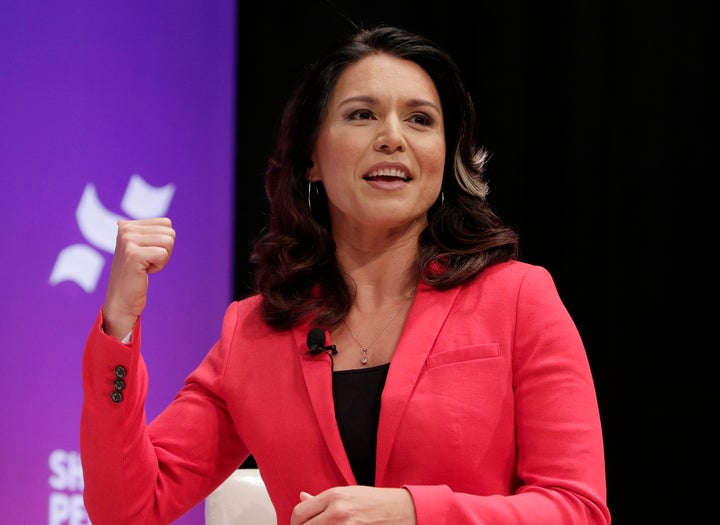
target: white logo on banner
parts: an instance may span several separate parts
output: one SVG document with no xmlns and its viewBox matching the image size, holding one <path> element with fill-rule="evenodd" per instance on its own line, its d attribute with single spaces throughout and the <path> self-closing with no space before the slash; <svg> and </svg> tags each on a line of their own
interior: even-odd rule
<svg viewBox="0 0 720 525">
<path fill-rule="evenodd" d="M 48 482 L 52 490 L 49 501 L 49 525 L 89 525 L 90 521 L 85 510 L 82 492 L 84 487 L 80 457 L 78 451 L 67 451 L 59 449 L 51 452 L 47 462 L 53 475 L 49 477 Z"/>
<path fill-rule="evenodd" d="M 114 250 L 118 220 L 124 217 L 109 210 L 102 205 L 93 184 L 87 184 L 81 197 L 76 213 L 78 226 L 86 241 L 96 248 L 112 254 Z M 73 281 L 89 294 L 94 292 L 105 264 L 104 256 L 92 247 L 85 244 L 73 244 L 61 250 L 49 279 L 49 283 L 53 285 L 65 281 Z M 134 174 L 130 178 L 121 203 L 121 208 L 129 218 L 140 219 L 164 216 L 169 208 L 175 189 L 173 184 L 157 187 L 151 186 L 138 175 Z"/>
</svg>

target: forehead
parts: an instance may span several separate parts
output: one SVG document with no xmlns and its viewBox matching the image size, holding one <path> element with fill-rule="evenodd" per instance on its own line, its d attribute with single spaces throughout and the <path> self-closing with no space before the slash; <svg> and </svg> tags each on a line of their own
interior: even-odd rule
<svg viewBox="0 0 720 525">
<path fill-rule="evenodd" d="M 405 97 L 411 99 L 426 99 L 440 107 L 440 98 L 432 78 L 423 68 L 414 62 L 385 54 L 371 54 L 348 66 L 339 76 L 333 92 L 332 104 L 340 103 L 345 98 L 356 96 L 367 96 L 380 99 L 384 96 L 399 97 Z"/>
</svg>

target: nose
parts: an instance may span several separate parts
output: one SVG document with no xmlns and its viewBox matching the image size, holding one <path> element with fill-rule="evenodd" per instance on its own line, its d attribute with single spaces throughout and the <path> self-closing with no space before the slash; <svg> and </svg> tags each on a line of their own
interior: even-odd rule
<svg viewBox="0 0 720 525">
<path fill-rule="evenodd" d="M 386 152 L 393 153 L 397 151 L 403 152 L 406 148 L 406 143 L 405 138 L 402 132 L 402 126 L 398 119 L 394 117 L 384 120 L 378 131 L 375 142 L 375 146 L 376 150 Z"/>
</svg>

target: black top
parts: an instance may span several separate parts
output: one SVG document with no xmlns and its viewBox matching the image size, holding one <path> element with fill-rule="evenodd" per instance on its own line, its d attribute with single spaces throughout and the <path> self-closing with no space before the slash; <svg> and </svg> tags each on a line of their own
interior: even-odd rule
<svg viewBox="0 0 720 525">
<path fill-rule="evenodd" d="M 375 486 L 375 466 L 377 434 L 381 396 L 389 368 L 389 363 L 378 366 L 333 372 L 333 394 L 336 418 L 343 444 L 358 485 Z"/>
</svg>

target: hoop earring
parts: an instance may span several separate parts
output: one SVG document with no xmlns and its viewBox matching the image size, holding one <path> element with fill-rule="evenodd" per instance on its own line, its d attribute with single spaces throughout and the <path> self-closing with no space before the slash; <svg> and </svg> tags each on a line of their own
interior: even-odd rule
<svg viewBox="0 0 720 525">
<path fill-rule="evenodd" d="M 319 196 L 319 183 L 316 183 L 313 187 L 313 181 L 308 181 L 308 191 L 307 196 L 308 208 L 311 214 L 313 213 L 313 205 L 312 207 L 313 193 L 316 201 Z M 314 188 L 314 193 L 313 191 Z"/>
<path fill-rule="evenodd" d="M 438 200 L 439 198 L 440 203 L 439 208 L 442 208 L 444 205 L 444 192 L 441 188 L 441 191 Z M 436 199 L 436 203 L 437 205 L 437 201 Z"/>
</svg>

